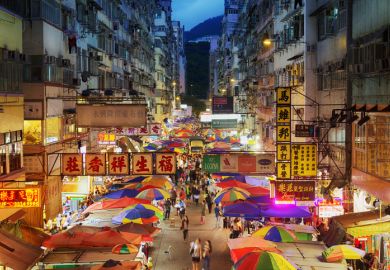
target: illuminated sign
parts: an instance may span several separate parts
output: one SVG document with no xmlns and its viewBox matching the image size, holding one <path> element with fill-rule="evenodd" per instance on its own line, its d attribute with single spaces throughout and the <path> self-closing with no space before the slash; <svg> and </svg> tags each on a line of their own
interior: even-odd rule
<svg viewBox="0 0 390 270">
<path fill-rule="evenodd" d="M 115 130 L 115 134 L 117 135 L 136 136 L 146 136 L 157 135 L 161 135 L 162 131 L 162 124 L 158 123 L 149 123 L 148 125 L 144 127 L 134 128 L 116 128 Z"/>
<path fill-rule="evenodd" d="M 291 171 L 292 176 L 309 177 L 313 177 L 317 176 L 317 144 L 292 144 L 291 162 L 292 164 L 292 173 Z"/>
<path fill-rule="evenodd" d="M 40 197 L 40 189 L 38 188 L 31 188 L 27 189 L 0 189 L 0 207 L 39 207 L 41 206 Z"/>
<path fill-rule="evenodd" d="M 319 217 L 322 218 L 327 218 L 342 215 L 344 214 L 344 208 L 342 204 L 342 200 L 337 198 L 336 198 L 332 201 L 320 200 L 317 202 L 318 208 Z"/>
<path fill-rule="evenodd" d="M 315 201 L 315 181 L 309 180 L 311 181 L 302 181 L 295 180 L 291 181 L 275 181 L 275 199 L 278 201 L 289 201 L 293 199 L 296 201 Z"/>
<path fill-rule="evenodd" d="M 108 133 L 102 132 L 100 133 L 98 133 L 97 140 L 98 144 L 103 145 L 115 145 L 116 143 L 116 136 L 117 135 Z"/>
<path fill-rule="evenodd" d="M 213 114 L 234 113 L 233 112 L 233 97 L 229 97 L 223 96 L 225 97 L 213 97 L 212 104 L 212 110 Z"/>
</svg>

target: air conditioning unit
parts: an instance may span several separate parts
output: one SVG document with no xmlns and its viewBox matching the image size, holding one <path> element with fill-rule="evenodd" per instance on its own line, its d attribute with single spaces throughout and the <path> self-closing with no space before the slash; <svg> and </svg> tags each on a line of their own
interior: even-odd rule
<svg viewBox="0 0 390 270">
<path fill-rule="evenodd" d="M 56 57 L 54 56 L 49 56 L 48 59 L 48 63 L 51 64 L 55 64 L 56 62 Z"/>
<path fill-rule="evenodd" d="M 62 59 L 62 66 L 67 67 L 69 67 L 71 64 L 70 60 L 68 59 Z"/>
<path fill-rule="evenodd" d="M 103 61 L 103 56 L 101 55 L 96 55 L 95 58 L 95 60 L 100 62 Z"/>
</svg>

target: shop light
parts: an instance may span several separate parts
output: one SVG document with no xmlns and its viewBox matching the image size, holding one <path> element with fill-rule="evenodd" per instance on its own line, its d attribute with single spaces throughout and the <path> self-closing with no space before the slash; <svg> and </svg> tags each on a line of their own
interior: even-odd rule
<svg viewBox="0 0 390 270">
<path fill-rule="evenodd" d="M 275 204 L 278 205 L 296 205 L 296 201 L 294 200 L 275 200 Z"/>
</svg>

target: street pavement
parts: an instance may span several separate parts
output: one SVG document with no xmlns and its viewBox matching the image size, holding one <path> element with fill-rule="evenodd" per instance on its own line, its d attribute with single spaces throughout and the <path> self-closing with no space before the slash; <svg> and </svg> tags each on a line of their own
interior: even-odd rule
<svg viewBox="0 0 390 270">
<path fill-rule="evenodd" d="M 176 211 L 171 211 L 171 218 L 175 218 L 175 227 L 170 227 L 170 221 L 164 220 L 160 226 L 162 231 L 155 239 L 153 248 L 151 250 L 150 255 L 153 260 L 155 270 L 192 270 L 191 257 L 189 254 L 190 246 L 190 242 L 195 240 L 198 236 L 202 241 L 202 247 L 204 240 L 210 240 L 212 244 L 211 265 L 210 269 L 226 270 L 230 270 L 232 266 L 227 243 L 230 231 L 226 229 L 222 229 L 222 220 L 220 220 L 220 228 L 215 228 L 216 220 L 215 222 L 214 210 L 209 215 L 206 207 L 206 221 L 204 225 L 200 224 L 200 217 L 201 211 L 200 204 L 197 208 L 195 204 L 187 205 L 186 213 L 189 219 L 189 237 L 186 242 L 183 239 L 183 235 L 180 229 L 181 224 L 180 217 L 176 215 Z M 171 259 L 166 252 L 170 246 L 172 246 Z"/>
</svg>

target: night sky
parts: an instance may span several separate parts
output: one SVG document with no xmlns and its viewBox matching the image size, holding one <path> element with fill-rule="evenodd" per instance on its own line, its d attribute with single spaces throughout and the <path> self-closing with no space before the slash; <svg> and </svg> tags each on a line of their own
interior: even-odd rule
<svg viewBox="0 0 390 270">
<path fill-rule="evenodd" d="M 173 0 L 173 16 L 174 20 L 180 20 L 181 24 L 185 26 L 185 30 L 189 30 L 193 27 L 207 19 L 224 14 L 223 13 L 224 7 L 224 0 Z"/>
</svg>

